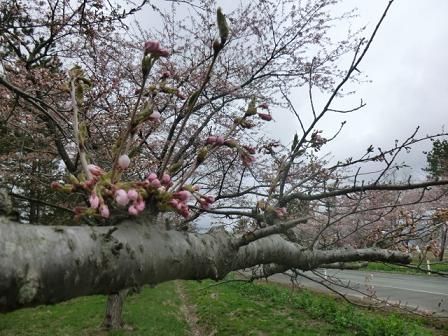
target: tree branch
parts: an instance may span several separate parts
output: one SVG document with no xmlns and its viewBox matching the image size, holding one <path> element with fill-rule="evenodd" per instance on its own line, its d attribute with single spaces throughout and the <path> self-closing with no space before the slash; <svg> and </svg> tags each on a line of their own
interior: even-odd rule
<svg viewBox="0 0 448 336">
<path fill-rule="evenodd" d="M 76 226 L 49 226 L 18 224 L 0 216 L 0 266 L 0 311 L 9 311 L 27 306 L 60 302 L 71 298 L 88 295 L 113 293 L 125 288 L 147 284 L 155 284 L 175 279 L 221 279 L 231 271 L 263 264 L 275 263 L 304 270 L 314 269 L 320 265 L 336 262 L 365 261 L 380 261 L 410 263 L 410 258 L 406 253 L 377 249 L 346 249 L 330 251 L 308 250 L 297 244 L 288 241 L 280 235 L 276 234 L 256 240 L 240 248 L 236 244 L 233 236 L 223 230 L 207 234 L 197 234 L 174 231 L 162 231 L 149 219 L 144 220 L 126 221 L 118 226 L 98 227 Z"/>
</svg>

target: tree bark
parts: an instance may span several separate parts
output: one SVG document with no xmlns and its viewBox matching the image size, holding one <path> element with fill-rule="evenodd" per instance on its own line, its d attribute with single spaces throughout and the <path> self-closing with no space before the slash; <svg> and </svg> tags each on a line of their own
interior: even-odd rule
<svg viewBox="0 0 448 336">
<path fill-rule="evenodd" d="M 124 289 L 116 293 L 110 294 L 107 299 L 105 316 L 101 326 L 103 329 L 112 330 L 120 329 L 124 327 L 124 323 L 122 315 L 124 302 L 130 289 Z"/>
<path fill-rule="evenodd" d="M 441 229 L 441 239 L 440 246 L 439 261 L 443 261 L 444 257 L 445 250 L 446 246 L 447 237 L 448 229 L 448 224 L 445 222 Z"/>
<path fill-rule="evenodd" d="M 90 227 L 86 226 L 50 226 L 19 224 L 0 216 L 0 311 L 9 311 L 23 307 L 59 302 L 80 296 L 116 293 L 125 288 L 147 284 L 155 285 L 162 282 L 177 279 L 221 279 L 231 271 L 263 264 L 278 264 L 303 270 L 315 269 L 321 265 L 337 262 L 370 261 L 382 261 L 404 263 L 410 263 L 410 256 L 403 252 L 369 248 L 363 249 L 309 250 L 275 232 L 271 227 L 259 230 L 257 234 L 236 237 L 224 231 L 201 234 L 164 230 L 147 219 L 142 218 L 126 221 L 117 226 Z M 298 222 L 291 221 L 290 225 Z"/>
</svg>

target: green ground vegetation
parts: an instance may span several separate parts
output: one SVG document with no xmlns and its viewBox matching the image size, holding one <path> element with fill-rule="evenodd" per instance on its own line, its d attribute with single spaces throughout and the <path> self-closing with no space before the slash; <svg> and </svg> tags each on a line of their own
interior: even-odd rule
<svg viewBox="0 0 448 336">
<path fill-rule="evenodd" d="M 175 282 L 170 282 L 159 285 L 155 288 L 146 287 L 139 293 L 128 297 L 125 302 L 124 311 L 124 321 L 134 330 L 107 333 L 99 329 L 105 310 L 106 296 L 94 296 L 79 298 L 55 305 L 24 309 L 5 314 L 0 314 L 0 336 L 44 336 L 107 335 L 113 336 L 126 335 L 171 335 L 176 336 L 189 335 L 189 329 L 179 309 L 181 302 L 175 291 Z"/>
<path fill-rule="evenodd" d="M 276 284 L 250 284 L 239 282 L 232 282 L 228 284 L 217 286 L 207 282 L 200 284 L 188 282 L 185 286 L 196 307 L 199 323 L 205 327 L 207 331 L 216 335 L 337 335 L 373 335 L 377 336 L 420 335 L 441 335 L 448 334 L 448 328 L 442 323 L 438 325 L 432 321 L 420 318 L 394 313 L 376 312 L 361 308 L 324 294 L 319 294 L 306 290 L 292 290 Z"/>
<path fill-rule="evenodd" d="M 274 284 L 258 284 L 233 281 L 219 285 L 210 281 L 198 282 L 186 281 L 164 283 L 154 288 L 145 287 L 140 293 L 127 297 L 124 312 L 124 319 L 131 329 L 108 333 L 99 328 L 104 312 L 106 296 L 94 296 L 81 298 L 55 305 L 24 309 L 5 314 L 0 314 L 0 336 L 27 335 L 33 336 L 50 335 L 158 335 L 192 335 L 192 328 L 206 335 L 333 335 L 387 335 L 392 336 L 407 335 L 448 335 L 448 327 L 431 320 L 392 313 L 376 312 L 360 308 L 323 294 L 318 294 L 305 290 L 294 290 Z M 185 312 L 194 312 L 195 317 L 186 319 Z M 182 289 L 183 296 L 179 296 L 179 288 Z"/>
<path fill-rule="evenodd" d="M 360 269 L 361 270 L 381 271 L 386 272 L 390 272 L 410 274 L 418 274 L 427 275 L 428 271 L 427 270 L 426 262 L 420 263 L 416 261 L 409 265 L 411 267 L 385 263 L 379 262 L 369 262 L 368 265 Z M 437 272 L 441 272 L 448 273 L 448 261 L 443 262 L 431 262 L 430 267 L 432 274 L 434 274 Z"/>
</svg>

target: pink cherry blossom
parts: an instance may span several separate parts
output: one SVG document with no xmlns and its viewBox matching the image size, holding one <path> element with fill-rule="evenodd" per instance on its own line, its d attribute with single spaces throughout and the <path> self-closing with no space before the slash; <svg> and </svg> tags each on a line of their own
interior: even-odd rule
<svg viewBox="0 0 448 336">
<path fill-rule="evenodd" d="M 83 187 L 86 189 L 90 189 L 96 184 L 97 180 L 96 178 L 91 178 L 93 179 L 90 179 L 84 182 Z"/>
<path fill-rule="evenodd" d="M 108 206 L 106 204 L 102 204 L 99 209 L 100 211 L 101 216 L 104 218 L 109 218 L 110 214 L 110 212 Z"/>
<path fill-rule="evenodd" d="M 179 99 L 185 100 L 187 97 L 182 91 L 178 90 L 178 92 L 176 94 Z"/>
<path fill-rule="evenodd" d="M 129 202 L 129 200 L 128 195 L 126 191 L 122 189 L 118 189 L 115 193 L 115 200 L 119 206 L 126 206 Z"/>
<path fill-rule="evenodd" d="M 98 208 L 100 202 L 99 197 L 95 194 L 97 193 L 92 193 L 89 198 L 89 201 L 91 208 L 95 209 Z"/>
<path fill-rule="evenodd" d="M 171 182 L 171 178 L 169 174 L 165 173 L 164 173 L 160 181 L 161 181 L 162 185 L 168 186 Z"/>
<path fill-rule="evenodd" d="M 129 206 L 128 210 L 129 214 L 134 216 L 138 215 L 139 211 L 136 209 L 134 205 L 130 205 L 132 206 Z"/>
<path fill-rule="evenodd" d="M 217 140 L 217 137 L 215 136 L 208 136 L 207 140 L 206 141 L 207 144 L 215 144 Z"/>
<path fill-rule="evenodd" d="M 272 120 L 272 116 L 270 114 L 264 113 L 258 113 L 258 115 L 261 119 L 266 121 L 270 121 Z"/>
<path fill-rule="evenodd" d="M 180 214 L 186 219 L 188 219 L 190 215 L 188 205 L 187 207 L 186 205 L 182 207 L 180 211 Z"/>
<path fill-rule="evenodd" d="M 181 191 L 175 193 L 174 196 L 175 197 L 184 202 L 189 200 L 188 199 L 191 197 L 191 193 L 189 191 L 185 190 L 181 190 Z"/>
<path fill-rule="evenodd" d="M 130 159 L 128 155 L 124 154 L 120 156 L 118 160 L 118 164 L 121 169 L 124 170 L 128 168 L 130 164 Z"/>
<path fill-rule="evenodd" d="M 167 203 L 171 206 L 176 209 L 178 208 L 179 204 L 179 200 L 178 200 L 174 198 L 172 199 Z"/>
<path fill-rule="evenodd" d="M 153 173 L 150 173 L 147 178 L 147 181 L 148 179 L 151 183 L 151 181 L 157 179 L 157 174 Z"/>
<path fill-rule="evenodd" d="M 144 210 L 146 205 L 145 201 L 141 198 L 140 198 L 135 202 L 134 207 L 140 212 Z"/>
<path fill-rule="evenodd" d="M 144 43 L 144 48 L 145 54 L 151 53 L 160 49 L 160 42 L 156 40 L 149 40 Z"/>
<path fill-rule="evenodd" d="M 134 201 L 138 199 L 139 195 L 139 193 L 134 189 L 129 189 L 127 193 L 127 195 L 129 199 L 129 200 Z"/>
<path fill-rule="evenodd" d="M 241 155 L 242 162 L 245 167 L 250 167 L 253 163 L 255 161 L 255 157 L 254 157 L 250 155 L 245 152 L 242 152 Z"/>
<path fill-rule="evenodd" d="M 211 204 L 215 202 L 215 198 L 212 196 L 208 196 L 204 199 L 208 202 L 207 203 Z"/>
<path fill-rule="evenodd" d="M 201 206 L 201 208 L 207 209 L 209 206 L 209 204 L 206 199 L 201 197 L 199 200 L 199 202 Z"/>
<path fill-rule="evenodd" d="M 285 217 L 287 213 L 287 209 L 283 207 L 284 208 L 277 208 L 275 209 L 276 215 L 280 218 L 281 218 Z"/>
<path fill-rule="evenodd" d="M 157 111 L 153 111 L 151 115 L 149 116 L 149 120 L 151 121 L 158 122 L 160 120 L 161 114 Z"/>
<path fill-rule="evenodd" d="M 103 174 L 103 172 L 101 168 L 93 164 L 89 164 L 88 166 L 87 164 L 87 168 L 91 174 L 95 176 L 99 176 Z"/>
<path fill-rule="evenodd" d="M 159 179 L 155 178 L 157 179 L 154 179 L 150 181 L 150 185 L 155 188 L 157 188 L 161 187 L 161 181 L 160 183 Z"/>
<path fill-rule="evenodd" d="M 161 79 L 166 79 L 172 76 L 170 71 L 164 71 L 161 75 Z"/>
<path fill-rule="evenodd" d="M 217 136 L 216 139 L 216 144 L 219 145 L 223 145 L 225 142 L 225 140 L 223 136 Z"/>
<path fill-rule="evenodd" d="M 243 148 L 247 150 L 247 152 L 251 154 L 255 154 L 256 153 L 256 149 L 253 147 L 248 146 L 244 145 L 243 144 Z"/>
<path fill-rule="evenodd" d="M 165 57 L 169 56 L 170 52 L 166 49 L 162 48 L 161 49 L 160 42 L 155 40 L 150 40 L 145 42 L 144 47 L 144 51 L 145 55 L 150 54 L 153 56 L 158 57 Z"/>
</svg>

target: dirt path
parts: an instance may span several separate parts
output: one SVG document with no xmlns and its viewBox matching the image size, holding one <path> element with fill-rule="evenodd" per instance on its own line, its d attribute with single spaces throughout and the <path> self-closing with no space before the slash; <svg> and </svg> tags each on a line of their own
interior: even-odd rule
<svg viewBox="0 0 448 336">
<path fill-rule="evenodd" d="M 182 303 L 180 308 L 183 315 L 184 319 L 190 327 L 191 333 L 192 336 L 212 336 L 213 333 L 209 335 L 198 325 L 198 318 L 196 314 L 194 305 L 191 304 L 183 286 L 180 281 L 176 281 L 176 291 Z"/>
</svg>

